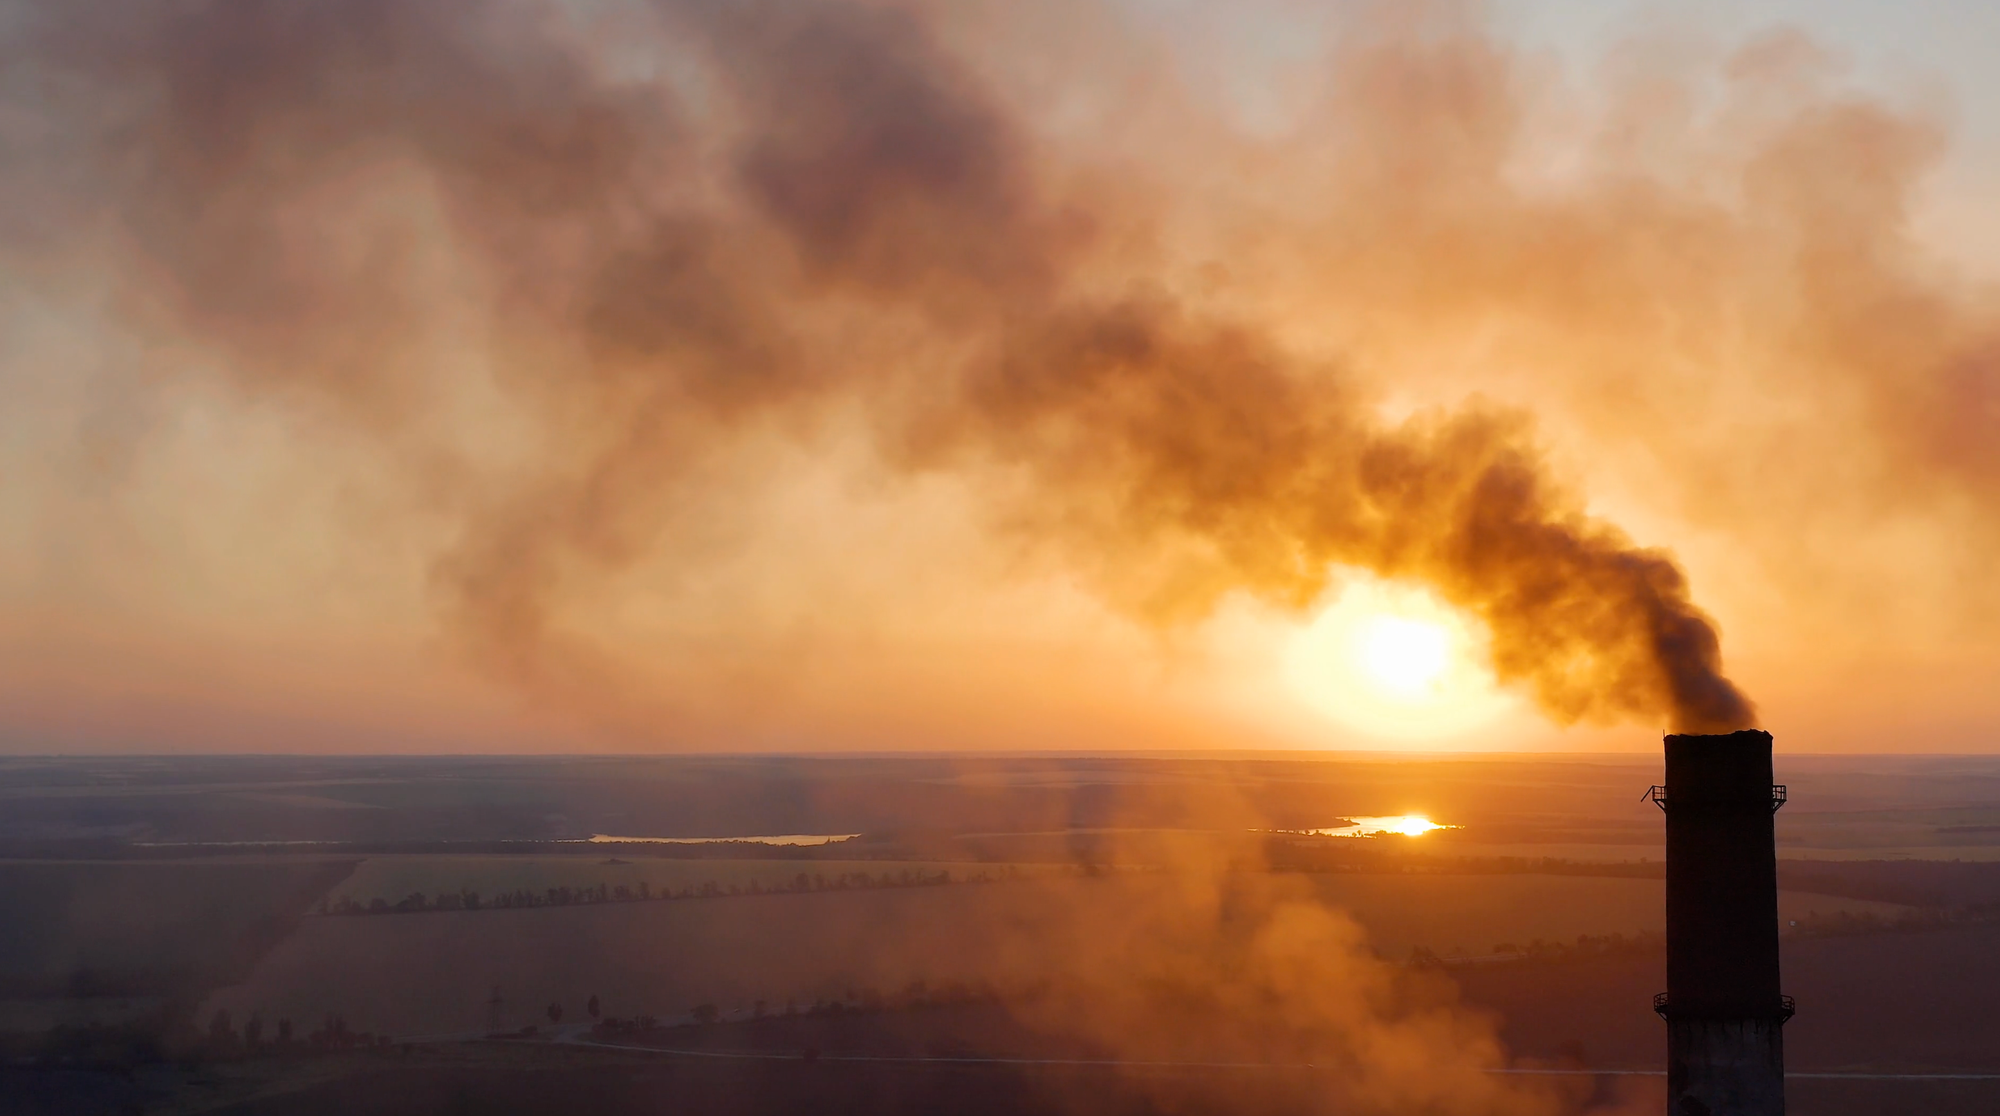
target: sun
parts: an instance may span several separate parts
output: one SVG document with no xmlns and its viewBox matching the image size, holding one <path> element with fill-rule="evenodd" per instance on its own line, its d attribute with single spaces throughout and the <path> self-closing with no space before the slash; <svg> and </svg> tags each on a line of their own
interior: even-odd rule
<svg viewBox="0 0 2000 1116">
<path fill-rule="evenodd" d="M 1457 828 L 1453 826 L 1434 823 L 1425 815 L 1403 815 L 1379 816 L 1357 815 L 1347 819 L 1341 825 L 1297 831 L 1312 835 L 1346 837 L 1369 837 L 1389 835 L 1417 837 L 1433 831 Z"/>
<path fill-rule="evenodd" d="M 1376 683 L 1399 695 L 1418 696 L 1437 686 L 1450 665 L 1451 633 L 1440 624 L 1394 615 L 1378 615 L 1365 623 L 1358 637 L 1358 654 L 1365 671 Z"/>
<path fill-rule="evenodd" d="M 1294 635 L 1284 657 L 1284 674 L 1291 690 L 1311 709 L 1368 735 L 1400 739 L 1435 739 L 1464 734 L 1498 718 L 1516 703 L 1499 690 L 1485 662 L 1481 633 L 1421 588 L 1363 579 L 1350 585 L 1332 605 Z"/>
</svg>

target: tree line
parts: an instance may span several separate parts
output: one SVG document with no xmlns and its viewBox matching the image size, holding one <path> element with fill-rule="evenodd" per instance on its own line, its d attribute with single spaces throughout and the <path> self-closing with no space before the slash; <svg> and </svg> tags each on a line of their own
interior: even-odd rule
<svg viewBox="0 0 2000 1116">
<path fill-rule="evenodd" d="M 346 916 L 534 908 L 613 903 L 714 899 L 772 894 L 929 887 L 960 883 L 983 883 L 1018 878 L 1021 870 L 1009 865 L 954 876 L 949 870 L 904 869 L 894 873 L 847 872 L 830 875 L 818 872 L 798 872 L 792 879 L 767 883 L 753 879 L 744 884 L 710 881 L 685 887 L 655 889 L 645 880 L 634 885 L 602 883 L 578 887 L 554 886 L 539 891 L 522 888 L 487 894 L 465 887 L 456 892 L 413 892 L 393 902 L 379 896 L 364 902 L 347 895 L 320 901 L 318 911 L 321 915 Z"/>
</svg>

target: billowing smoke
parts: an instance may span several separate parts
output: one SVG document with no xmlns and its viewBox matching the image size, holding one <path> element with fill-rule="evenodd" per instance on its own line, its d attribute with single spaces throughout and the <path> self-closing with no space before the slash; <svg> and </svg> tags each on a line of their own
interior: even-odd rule
<svg viewBox="0 0 2000 1116">
<path fill-rule="evenodd" d="M 1175 259 L 1173 184 L 1130 180 L 1083 162 L 951 43 L 970 16 L 917 6 L 835 3 L 419 4 L 369 0 L 216 0 L 143 6 L 21 5 L 7 11 L 9 258 L 50 285 L 111 273 L 115 313 L 157 350 L 213 367 L 243 396 L 366 433 L 460 530 L 434 564 L 441 611 L 455 636 L 492 669 L 531 685 L 590 670 L 590 652 L 555 635 L 569 593 L 671 546 L 675 509 L 703 493 L 704 463 L 736 442 L 860 421 L 882 461 L 903 475 L 957 472 L 990 480 L 995 516 L 1047 542 L 1117 609 L 1162 625 L 1208 615 L 1231 593 L 1303 610 L 1343 567 L 1423 584 L 1490 630 L 1493 669 L 1561 721 L 1637 718 L 1702 732 L 1749 726 L 1753 707 L 1722 672 L 1717 633 L 1672 557 L 1634 542 L 1554 479 L 1529 416 L 1480 401 L 1385 422 L 1375 394 L 1343 363 L 1234 297 L 1206 297 Z M 1605 281 L 1605 297 L 1692 286 L 1728 255 L 1732 219 L 1644 179 L 1587 206 L 1529 205 L 1510 183 L 1506 59 L 1452 10 L 1416 18 L 1384 14 L 1345 49 L 1329 104 L 1330 208 L 1367 203 L 1316 250 L 1349 256 L 1342 283 L 1371 272 L 1389 301 L 1463 322 L 1469 302 L 1515 312 L 1585 278 L 1547 275 L 1508 291 L 1524 253 Z M 1945 302 L 1883 304 L 1889 235 L 1868 242 L 1928 147 L 1923 128 L 1847 105 L 1816 105 L 1747 161 L 1749 204 L 1807 224 L 1813 283 L 1846 285 L 1812 304 L 1948 318 Z M 472 363 L 528 421 L 498 453 L 442 426 Z M 1978 466 L 1977 413 L 1900 400 L 1897 428 L 1953 469 Z M 1883 155 L 1876 180 L 1830 197 L 1800 172 L 1856 147 Z M 1935 390 L 1968 398 L 1990 387 L 1989 365 L 1960 355 Z M 1577 314 L 1580 329 L 1615 332 L 1622 309 Z"/>
</svg>

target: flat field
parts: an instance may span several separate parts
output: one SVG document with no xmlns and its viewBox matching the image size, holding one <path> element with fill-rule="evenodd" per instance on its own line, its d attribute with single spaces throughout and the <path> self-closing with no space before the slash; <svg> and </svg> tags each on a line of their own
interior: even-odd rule
<svg viewBox="0 0 2000 1116">
<path fill-rule="evenodd" d="M 2000 926 L 1982 924 L 1920 932 L 1871 934 L 1787 942 L 1783 952 L 1784 989 L 1797 998 L 1798 1014 L 1784 1029 L 1789 1070 L 1915 1072 L 1958 1069 L 2000 1073 L 2000 1014 L 1992 1008 L 1993 989 L 2000 988 Z M 1565 1047 L 1582 1050 L 1587 1065 L 1655 1068 L 1664 1052 L 1664 1028 L 1645 1006 L 1665 984 L 1664 957 L 1657 955 L 1589 958 L 1573 962 L 1473 967 L 1454 971 L 1469 1000 L 1493 1010 L 1504 1022 L 1502 1034 L 1512 1049 L 1527 1056 L 1556 1057 Z M 1924 1109 L 1888 1107 L 1879 1111 L 1920 1111 Z"/>
<path fill-rule="evenodd" d="M 1316 891 L 1328 905 L 1349 911 L 1368 931 L 1372 946 L 1386 957 L 1401 958 L 1420 945 L 1443 956 L 1480 956 L 1501 952 L 1502 944 L 1524 948 L 1537 941 L 1558 944 L 1572 943 L 1580 935 L 1664 933 L 1664 883 L 1659 879 L 1523 874 L 1425 876 L 1417 875 L 1336 874 L 1314 877 Z M 1910 910 L 1901 905 L 1782 890 L 1778 896 L 1781 922 L 1844 912 L 1892 920 Z"/>
<path fill-rule="evenodd" d="M 199 990 L 204 982 L 241 974 L 261 951 L 282 938 L 308 904 L 351 869 L 354 861 L 294 857 L 190 862 L 0 862 L 0 995 L 14 998 L 148 994 Z"/>
<path fill-rule="evenodd" d="M 1217 756 L 1111 757 L 239 757 L 0 761 L 0 1032 L 44 1027 L 150 1016 L 202 1035 L 216 1007 L 313 1032 L 329 1012 L 370 1033 L 467 1037 L 539 1023 L 560 1003 L 565 1040 L 583 1038 L 592 993 L 610 1016 L 687 1020 L 697 1005 L 716 1005 L 720 1022 L 676 1029 L 671 1040 L 715 1054 L 757 1032 L 780 1044 L 779 1061 L 753 1063 L 585 1048 L 575 1042 L 438 1042 L 363 1051 L 309 1049 L 277 1057 L 163 1062 L 100 1073 L 77 1087 L 103 1094 L 94 1109 L 49 1070 L 51 1113 L 216 1110 L 230 1075 L 286 1078 L 285 1092 L 235 1091 L 243 1112 L 460 1111 L 938 1111 L 976 1093 L 995 1110 L 1124 1110 L 1057 1080 L 1080 1069 L 808 1061 L 804 1050 L 865 1049 L 899 1011 L 917 1053 L 1007 1047 L 994 1015 L 1061 1057 L 1157 1028 L 1157 1042 L 1180 1041 L 1179 1023 L 1120 1011 L 1163 1006 L 1213 1027 L 1183 1037 L 1256 1043 L 1308 1033 L 1349 992 L 1407 1023 L 1455 984 L 1519 1056 L 1646 1069 L 1660 1066 L 1663 1028 L 1648 1009 L 1665 976 L 1655 947 L 1496 957 L 1497 947 L 1661 930 L 1662 909 L 1659 812 L 1638 793 L 1661 776 L 1650 754 L 1600 757 Z M 1800 1000 L 1786 1043 L 1795 1069 L 1995 1069 L 1999 943 L 1989 917 L 1999 900 L 2000 765 L 1991 757 L 1779 757 L 1792 801 L 1777 817 L 1783 919 L 1857 914 L 1933 927 L 1786 940 L 1784 988 Z M 532 908 L 320 918 L 316 901 L 567 889 L 766 890 L 808 877 L 945 872 L 954 883 Z M 1800 1082 L 1794 1112 L 1992 1112 L 1995 1087 L 1979 1082 Z M 689 838 L 781 833 L 863 833 L 851 846 L 778 849 L 573 846 L 595 832 Z M 1270 833 L 1322 827 L 1345 816 L 1420 813 L 1458 828 L 1415 839 L 1284 844 Z M 1419 946 L 1462 962 L 1442 971 L 1355 961 L 1359 949 L 1400 962 Z M 890 1010 L 782 1014 L 788 1004 L 867 1001 L 879 991 Z M 1253 1110 L 1261 1098 L 1229 1078 L 1215 1112 Z M 1007 1000 L 949 995 L 958 982 L 1028 994 Z M 27 1094 L 1 1068 L 0 1111 Z M 1280 1090 L 1264 1109 L 1304 1111 Z M 894 995 L 916 980 L 945 995 Z M 758 1000 L 780 1019 L 747 1020 Z M 1658 1110 L 1657 1095 L 1617 1110 Z"/>
<path fill-rule="evenodd" d="M 1129 925 L 1185 901 L 1172 874 L 1122 873 L 1098 878 L 1051 877 L 922 888 L 748 896 L 701 901 L 307 919 L 294 936 L 269 954 L 245 982 L 219 991 L 209 1006 L 310 1021 L 338 1011 L 356 1028 L 405 1035 L 468 1032 L 488 1026 L 493 990 L 500 989 L 505 1027 L 537 1022 L 550 1002 L 577 1008 L 595 992 L 609 1014 L 678 1018 L 699 1002 L 739 1011 L 761 1000 L 773 1011 L 871 989 L 889 993 L 913 981 L 1024 985 L 1046 977 L 1091 947 L 1077 940 L 1093 928 Z M 1500 943 L 1569 942 L 1579 936 L 1659 930 L 1663 886 L 1658 880 L 1528 875 L 1328 875 L 1292 878 L 1286 883 L 1324 906 L 1351 911 L 1378 953 L 1400 959 L 1416 946 L 1484 954 Z M 1786 895 L 1787 910 L 1896 912 L 1892 905 L 1819 896 Z"/>
</svg>

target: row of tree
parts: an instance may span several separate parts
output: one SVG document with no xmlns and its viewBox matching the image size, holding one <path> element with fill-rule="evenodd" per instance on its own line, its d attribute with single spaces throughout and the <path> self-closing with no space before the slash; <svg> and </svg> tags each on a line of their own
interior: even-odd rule
<svg viewBox="0 0 2000 1116">
<path fill-rule="evenodd" d="M 260 1013 L 253 1012 L 238 1029 L 228 1009 L 219 1009 L 211 1016 L 202 1052 L 213 1058 L 288 1052 L 302 1048 L 319 1051 L 348 1049 L 390 1044 L 389 1038 L 351 1029 L 343 1015 L 327 1012 L 319 1028 L 299 1038 L 290 1018 L 278 1018 L 267 1034 L 266 1025 Z"/>
<path fill-rule="evenodd" d="M 1635 860 L 1608 862 L 1550 856 L 1538 857 L 1450 855 L 1423 851 L 1420 838 L 1395 836 L 1380 838 L 1275 838 L 1266 845 L 1268 867 L 1275 871 L 1341 874 L 1472 875 L 1544 874 L 1626 878 L 1663 878 L 1665 862 L 1642 856 Z"/>
<path fill-rule="evenodd" d="M 2000 911 L 1981 909 L 1911 908 L 1889 913 L 1841 910 L 1828 913 L 1810 911 L 1802 918 L 1789 921 L 1780 931 L 1787 937 L 1835 937 L 1883 932 L 1931 930 L 1964 923 L 1991 922 L 2000 919 Z"/>
<path fill-rule="evenodd" d="M 1503 942 L 1494 944 L 1488 955 L 1472 956 L 1462 945 L 1442 956 L 1426 946 L 1414 947 L 1407 962 L 1414 967 L 1447 967 L 1455 965 L 1492 963 L 1498 961 L 1557 961 L 1588 957 L 1656 953 L 1664 950 L 1664 935 L 1653 931 L 1641 931 L 1631 935 L 1616 933 L 1601 935 L 1579 934 L 1573 942 L 1549 941 L 1537 937 L 1525 943 Z"/>
<path fill-rule="evenodd" d="M 935 987 L 916 979 L 899 990 L 887 993 L 871 988 L 851 989 L 833 999 L 822 997 L 802 1006 L 797 1000 L 788 1000 L 781 1009 L 775 1009 L 765 1000 L 756 1000 L 731 1012 L 736 1018 L 750 1021 L 805 1016 L 831 1016 L 993 1001 L 1001 996 L 994 988 L 982 983 L 949 982 Z M 594 992 L 585 1003 L 585 1012 L 593 1022 L 592 1033 L 600 1037 L 656 1030 L 663 1022 L 654 1015 L 642 1014 L 627 1018 L 603 1016 L 600 998 Z M 724 1010 L 712 1001 L 692 1005 L 686 1017 L 697 1025 L 709 1025 L 724 1021 Z M 552 1028 L 561 1024 L 566 1012 L 560 1001 L 550 1003 L 543 1012 Z M 495 1032 L 495 1037 L 533 1037 L 540 1034 L 539 1025 L 530 1025 L 513 1032 Z"/>
<path fill-rule="evenodd" d="M 1424 946 L 1414 947 L 1407 962 L 1414 967 L 1443 967 L 1504 961 L 1559 961 L 1611 955 L 1659 954 L 1665 950 L 1665 935 L 1656 931 L 1640 931 L 1633 934 L 1578 935 L 1573 942 L 1552 942 L 1537 938 L 1525 943 L 1497 942 L 1487 956 L 1469 956 L 1462 946 L 1443 956 Z M 1953 924 L 1991 920 L 1985 913 L 1914 908 L 1892 913 L 1840 910 L 1827 913 L 1813 911 L 1780 927 L 1785 937 L 1825 937 L 1934 929 Z"/>
<path fill-rule="evenodd" d="M 893 873 L 844 872 L 830 876 L 819 872 L 798 872 L 791 880 L 766 882 L 753 879 L 743 884 L 712 881 L 681 888 L 653 888 L 646 880 L 633 885 L 558 886 L 539 891 L 518 889 L 487 895 L 469 888 L 430 895 L 415 891 L 393 902 L 379 896 L 364 903 L 349 895 L 320 901 L 319 914 L 341 916 L 551 907 L 610 903 L 710 899 L 754 895 L 868 889 L 927 887 L 958 883 L 982 883 L 1019 877 L 1021 871 L 1013 866 L 1000 866 L 954 877 L 950 870 L 903 869 Z"/>
</svg>

